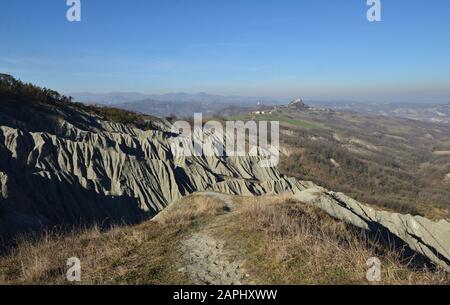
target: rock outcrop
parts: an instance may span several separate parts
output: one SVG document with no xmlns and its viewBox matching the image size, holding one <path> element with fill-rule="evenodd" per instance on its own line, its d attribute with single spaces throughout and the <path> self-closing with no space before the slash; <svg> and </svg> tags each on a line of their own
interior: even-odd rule
<svg viewBox="0 0 450 305">
<path fill-rule="evenodd" d="M 294 194 L 299 200 L 316 205 L 334 217 L 369 231 L 387 233 L 399 239 L 412 249 L 450 272 L 450 225 L 447 221 L 433 222 L 423 218 L 377 211 L 361 204 L 342 194 L 333 193 L 312 184 L 281 176 L 277 169 L 256 166 L 261 157 L 194 156 L 188 157 L 176 157 L 171 150 L 172 141 L 177 135 L 170 131 L 167 122 L 161 120 L 150 130 L 146 131 L 126 125 L 112 123 L 70 107 L 66 109 L 45 105 L 29 106 L 0 103 L 0 236 L 6 236 L 29 230 L 39 230 L 49 227 L 96 223 L 106 225 L 117 222 L 134 223 L 157 214 L 172 202 L 188 194 L 198 191 L 210 191 L 249 196 L 284 193 Z"/>
<path fill-rule="evenodd" d="M 132 223 L 155 215 L 176 199 L 193 192 L 207 190 L 246 195 L 259 195 L 304 189 L 302 183 L 281 177 L 276 169 L 255 166 L 260 159 L 256 157 L 198 156 L 184 157 L 174 156 L 171 149 L 172 141 L 178 135 L 171 132 L 167 122 L 159 121 L 159 127 L 146 131 L 124 125 L 101 120 L 85 113 L 70 108 L 63 111 L 43 105 L 39 108 L 23 107 L 18 109 L 1 105 L 4 110 L 0 113 L 0 234 L 4 235 L 26 230 L 37 230 L 47 227 L 88 223 L 108 224 L 114 222 Z"/>
<path fill-rule="evenodd" d="M 320 208 L 335 218 L 342 220 L 375 235 L 379 238 L 392 242 L 402 243 L 417 253 L 429 259 L 436 264 L 450 273 L 450 223 L 443 220 L 435 222 L 419 216 L 404 215 L 382 211 L 378 211 L 372 208 L 362 204 L 341 193 L 332 192 L 320 187 L 315 186 L 296 193 L 294 197 L 303 202 L 312 204 Z"/>
</svg>

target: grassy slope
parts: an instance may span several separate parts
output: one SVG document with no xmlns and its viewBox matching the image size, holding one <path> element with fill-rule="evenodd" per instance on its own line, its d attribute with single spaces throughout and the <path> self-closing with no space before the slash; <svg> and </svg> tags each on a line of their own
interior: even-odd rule
<svg viewBox="0 0 450 305">
<path fill-rule="evenodd" d="M 136 226 L 116 227 L 103 232 L 96 228 L 76 231 L 70 234 L 61 236 L 49 234 L 37 239 L 26 236 L 18 239 L 18 245 L 7 255 L 0 258 L 0 284 L 68 284 L 65 279 L 66 265 L 66 260 L 71 257 L 77 257 L 81 260 L 82 276 L 82 284 L 184 284 L 189 283 L 188 279 L 181 273 L 177 271 L 179 263 L 179 245 L 181 240 L 194 230 L 196 230 L 212 217 L 222 212 L 222 207 L 211 200 L 205 199 L 199 200 L 195 197 L 184 198 L 179 208 L 172 211 L 165 216 L 160 217 L 159 221 L 148 221 Z"/>
<path fill-rule="evenodd" d="M 423 270 L 414 272 L 392 251 L 381 250 L 377 245 L 369 242 L 343 224 L 310 207 L 282 197 L 246 198 L 236 199 L 236 212 L 223 217 L 223 205 L 214 199 L 200 196 L 190 196 L 182 200 L 159 217 L 157 221 L 149 221 L 135 227 L 118 227 L 102 233 L 97 229 L 91 229 L 64 236 L 47 236 L 35 242 L 24 238 L 15 250 L 0 259 L 0 283 L 13 284 L 68 284 L 65 280 L 66 260 L 74 255 L 82 260 L 82 284 L 188 284 L 192 282 L 185 274 L 177 271 L 181 265 L 180 242 L 193 233 L 208 229 L 218 239 L 224 240 L 230 259 L 244 260 L 245 268 L 251 275 L 251 282 L 257 284 L 365 284 L 366 262 L 369 257 L 378 256 L 383 261 L 382 278 L 384 284 L 446 283 L 446 275 Z"/>
</svg>

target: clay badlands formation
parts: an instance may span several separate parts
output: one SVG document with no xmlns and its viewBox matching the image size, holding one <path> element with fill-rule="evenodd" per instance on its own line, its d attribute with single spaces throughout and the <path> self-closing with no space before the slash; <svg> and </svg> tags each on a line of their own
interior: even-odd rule
<svg viewBox="0 0 450 305">
<path fill-rule="evenodd" d="M 315 205 L 334 217 L 345 221 L 376 235 L 397 241 L 445 270 L 450 271 L 450 223 L 444 221 L 434 222 L 421 217 L 377 211 L 342 194 L 332 192 L 308 182 L 282 177 L 276 168 L 264 168 L 256 165 L 260 159 L 256 157 L 174 157 L 171 151 L 171 139 L 177 135 L 170 132 L 168 123 L 164 120 L 154 121 L 151 130 L 143 130 L 123 124 L 106 121 L 77 107 L 68 105 L 61 106 L 42 103 L 18 103 L 2 101 L 0 105 L 0 235 L 11 236 L 22 231 L 33 230 L 37 231 L 49 227 L 99 223 L 105 225 L 118 222 L 135 223 L 154 216 L 181 197 L 199 191 L 209 191 L 246 196 L 289 193 L 304 202 Z"/>
</svg>

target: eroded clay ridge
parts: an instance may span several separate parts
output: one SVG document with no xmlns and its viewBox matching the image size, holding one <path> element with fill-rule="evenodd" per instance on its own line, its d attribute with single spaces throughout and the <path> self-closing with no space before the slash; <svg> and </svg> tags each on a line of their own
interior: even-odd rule
<svg viewBox="0 0 450 305">
<path fill-rule="evenodd" d="M 372 233 L 381 239 L 387 239 L 392 242 L 403 243 L 407 245 L 410 249 L 424 256 L 448 272 L 450 271 L 450 223 L 444 220 L 437 222 L 418 216 L 405 215 L 383 211 L 378 211 L 372 208 L 362 204 L 343 194 L 332 192 L 320 187 L 315 186 L 296 193 L 294 197 L 303 202 L 312 204 L 320 208 L 335 218 L 339 219 Z"/>
<path fill-rule="evenodd" d="M 63 120 L 58 117 L 50 118 L 42 116 L 30 122 L 31 114 L 15 114 L 0 112 L 0 234 L 9 234 L 28 229 L 37 230 L 44 227 L 66 224 L 123 222 L 132 223 L 156 215 L 170 203 L 189 193 L 207 190 L 239 195 L 260 195 L 305 189 L 303 184 L 292 179 L 283 179 L 275 168 L 264 168 L 254 165 L 261 160 L 255 157 L 249 158 L 239 158 L 215 156 L 209 157 L 176 157 L 172 154 L 171 145 L 175 136 L 162 121 L 159 129 L 145 131 L 120 124 L 114 124 L 77 113 L 76 119 L 71 121 L 72 116 Z"/>
<path fill-rule="evenodd" d="M 105 224 L 116 222 L 132 223 L 155 215 L 172 202 L 187 194 L 198 191 L 212 191 L 236 195 L 250 196 L 291 192 L 301 200 L 318 206 L 333 216 L 370 231 L 380 230 L 398 238 L 411 248 L 445 269 L 450 271 L 450 224 L 445 221 L 435 222 L 419 217 L 376 211 L 341 194 L 337 194 L 318 187 L 311 183 L 282 177 L 276 168 L 258 167 L 259 157 L 175 157 L 170 150 L 175 136 L 161 120 L 161 127 L 146 131 L 119 124 L 113 124 L 74 110 L 70 112 L 53 111 L 48 114 L 22 107 L 21 111 L 11 108 L 0 111 L 0 235 L 4 236 L 26 230 L 39 230 L 46 227 L 92 223 Z"/>
</svg>

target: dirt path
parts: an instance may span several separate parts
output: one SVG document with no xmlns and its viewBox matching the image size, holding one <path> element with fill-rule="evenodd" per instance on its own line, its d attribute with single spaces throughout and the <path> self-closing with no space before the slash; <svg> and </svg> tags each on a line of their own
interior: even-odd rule
<svg viewBox="0 0 450 305">
<path fill-rule="evenodd" d="M 241 267 L 242 263 L 237 261 L 231 261 L 227 258 L 229 256 L 224 248 L 224 242 L 216 239 L 211 235 L 209 226 L 199 232 L 194 234 L 182 242 L 181 250 L 183 254 L 183 267 L 179 270 L 187 273 L 191 279 L 200 284 L 223 285 L 240 285 L 249 276 Z M 200 194 L 203 196 L 211 196 L 223 202 L 224 206 L 224 210 L 228 213 L 233 213 L 234 207 L 232 197 L 224 194 L 206 192 Z M 226 217 L 227 214 L 218 217 Z"/>
</svg>

